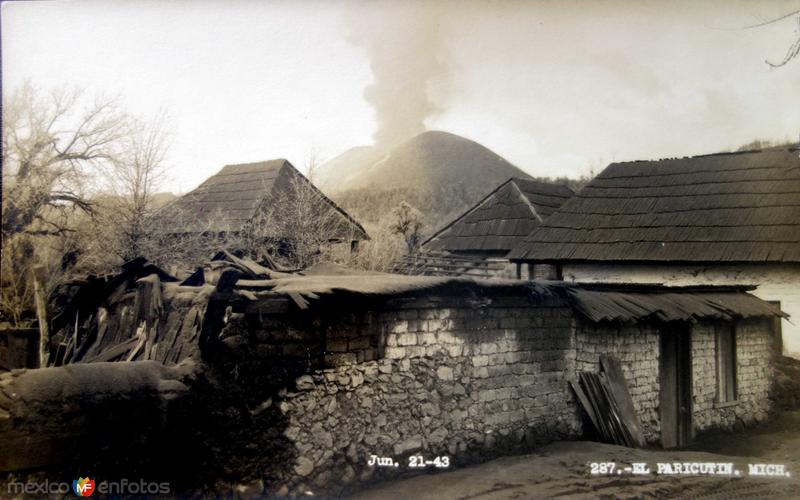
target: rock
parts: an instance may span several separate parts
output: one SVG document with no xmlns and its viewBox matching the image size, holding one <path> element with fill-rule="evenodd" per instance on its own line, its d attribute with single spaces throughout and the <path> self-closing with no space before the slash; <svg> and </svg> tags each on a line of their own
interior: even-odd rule
<svg viewBox="0 0 800 500">
<path fill-rule="evenodd" d="M 346 455 L 349 460 L 353 463 L 357 463 L 358 461 L 358 451 L 355 443 L 351 443 L 348 447 L 346 451 Z"/>
<path fill-rule="evenodd" d="M 322 444 L 322 446 L 328 449 L 328 452 L 330 452 L 330 448 L 333 447 L 333 438 L 331 434 L 327 432 L 321 432 L 317 437 L 317 441 Z"/>
<path fill-rule="evenodd" d="M 326 471 L 321 473 L 315 478 L 313 482 L 315 486 L 319 487 L 323 487 L 331 481 L 332 477 L 332 471 Z"/>
<path fill-rule="evenodd" d="M 292 426 L 287 428 L 284 434 L 289 440 L 294 441 L 298 436 L 300 432 L 300 428 L 296 426 Z"/>
<path fill-rule="evenodd" d="M 355 471 L 351 465 L 347 465 L 344 470 L 342 474 L 340 479 L 343 484 L 349 484 L 353 482 L 356 476 Z"/>
<path fill-rule="evenodd" d="M 314 463 L 309 459 L 305 457 L 301 457 L 297 459 L 297 461 L 294 470 L 296 474 L 302 477 L 308 476 L 314 469 Z"/>
<path fill-rule="evenodd" d="M 264 485 L 263 480 L 259 480 L 251 483 L 245 484 L 240 484 L 235 486 L 234 489 L 238 496 L 242 498 L 262 498 L 264 491 Z"/>
<path fill-rule="evenodd" d="M 351 381 L 351 386 L 353 387 L 357 387 L 364 383 L 364 375 L 360 372 L 356 372 L 352 374 Z"/>
<path fill-rule="evenodd" d="M 422 437 L 418 435 L 417 436 L 413 436 L 401 442 L 394 445 L 394 455 L 401 455 L 405 453 L 414 451 L 418 450 L 422 448 Z"/>
<path fill-rule="evenodd" d="M 302 375 L 296 379 L 295 383 L 298 391 L 302 391 L 313 390 L 315 386 L 314 379 L 309 375 Z"/>
<path fill-rule="evenodd" d="M 448 433 L 446 429 L 442 427 L 440 427 L 428 435 L 429 442 L 435 444 L 439 444 L 445 441 L 448 436 Z"/>
<path fill-rule="evenodd" d="M 440 408 L 432 403 L 425 403 L 421 405 L 421 410 L 423 415 L 430 416 L 438 416 L 441 412 Z"/>
<path fill-rule="evenodd" d="M 256 416 L 262 413 L 267 409 L 272 406 L 272 401 L 271 397 L 260 404 L 259 406 L 252 410 L 250 412 L 252 416 Z"/>
<path fill-rule="evenodd" d="M 449 381 L 454 380 L 453 368 L 446 366 L 440 366 L 437 370 L 437 376 L 440 380 Z"/>
</svg>

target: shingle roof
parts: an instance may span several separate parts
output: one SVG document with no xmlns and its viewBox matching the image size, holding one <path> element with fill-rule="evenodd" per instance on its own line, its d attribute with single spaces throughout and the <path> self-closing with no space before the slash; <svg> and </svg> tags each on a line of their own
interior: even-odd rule
<svg viewBox="0 0 800 500">
<path fill-rule="evenodd" d="M 369 238 L 361 225 L 323 194 L 285 159 L 279 159 L 262 162 L 228 165 L 204 182 L 199 187 L 176 200 L 159 211 L 155 216 L 159 221 L 159 229 L 173 233 L 184 233 L 200 231 L 223 232 L 239 232 L 257 213 L 262 204 L 267 204 L 276 194 L 278 190 L 286 187 L 295 179 L 308 184 L 331 208 L 341 215 L 343 236 L 355 235 L 353 239 L 364 240 Z"/>
<path fill-rule="evenodd" d="M 556 261 L 597 261 L 792 262 L 800 262 L 800 160 L 797 149 L 781 149 L 708 155 L 689 158 L 612 164 L 529 235 L 507 255 L 512 260 Z"/>
<path fill-rule="evenodd" d="M 505 252 L 514 247 L 543 220 L 575 193 L 565 186 L 517 178 L 512 178 L 498 187 L 474 206 L 423 243 L 423 249 L 427 251 L 443 251 L 456 252 L 460 251 Z"/>
</svg>

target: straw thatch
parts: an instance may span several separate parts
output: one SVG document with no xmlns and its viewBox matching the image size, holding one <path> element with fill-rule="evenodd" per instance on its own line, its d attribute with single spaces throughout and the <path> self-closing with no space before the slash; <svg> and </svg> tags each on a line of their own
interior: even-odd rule
<svg viewBox="0 0 800 500">
<path fill-rule="evenodd" d="M 499 186 L 474 206 L 423 243 L 422 249 L 426 251 L 505 253 L 521 242 L 523 238 L 574 194 L 571 189 L 565 186 L 517 178 L 512 178 Z"/>
<path fill-rule="evenodd" d="M 240 231 L 258 214 L 259 210 L 288 191 L 295 181 L 304 183 L 325 201 L 325 205 L 339 215 L 341 222 L 340 231 L 342 240 L 365 240 L 369 238 L 361 225 L 323 194 L 285 159 L 278 159 L 255 163 L 228 165 L 193 190 L 162 209 L 156 216 L 158 229 L 168 233 L 178 234 L 196 232 L 236 233 Z M 292 235 L 272 235 L 279 238 Z"/>
<path fill-rule="evenodd" d="M 536 229 L 508 254 L 509 259 L 546 262 L 565 261 L 781 262 L 800 262 L 800 160 L 797 149 L 785 149 L 718 154 L 671 160 L 631 162 L 612 164 Z"/>
</svg>

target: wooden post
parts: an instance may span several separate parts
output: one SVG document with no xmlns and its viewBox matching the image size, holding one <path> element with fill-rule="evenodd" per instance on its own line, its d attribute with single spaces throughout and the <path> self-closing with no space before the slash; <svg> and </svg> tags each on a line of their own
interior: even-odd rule
<svg viewBox="0 0 800 500">
<path fill-rule="evenodd" d="M 49 355 L 49 341 L 50 339 L 46 300 L 43 283 L 44 279 L 44 267 L 40 265 L 36 265 L 33 269 L 34 295 L 39 331 L 39 344 L 38 367 L 46 367 Z"/>
</svg>

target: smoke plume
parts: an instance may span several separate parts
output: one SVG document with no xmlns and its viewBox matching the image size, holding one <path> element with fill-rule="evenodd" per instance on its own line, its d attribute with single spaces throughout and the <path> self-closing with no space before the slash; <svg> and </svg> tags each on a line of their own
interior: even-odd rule
<svg viewBox="0 0 800 500">
<path fill-rule="evenodd" d="M 359 11 L 357 15 L 351 16 L 349 24 L 349 40 L 366 51 L 374 79 L 364 92 L 364 97 L 374 109 L 377 121 L 377 129 L 374 135 L 375 145 L 380 148 L 388 148 L 425 130 L 425 120 L 439 111 L 429 96 L 429 83 L 444 70 L 440 60 L 442 45 L 437 8 L 433 2 L 408 3 L 404 5 L 400 2 L 387 2 L 376 5 L 371 3 L 370 12 Z"/>
</svg>

